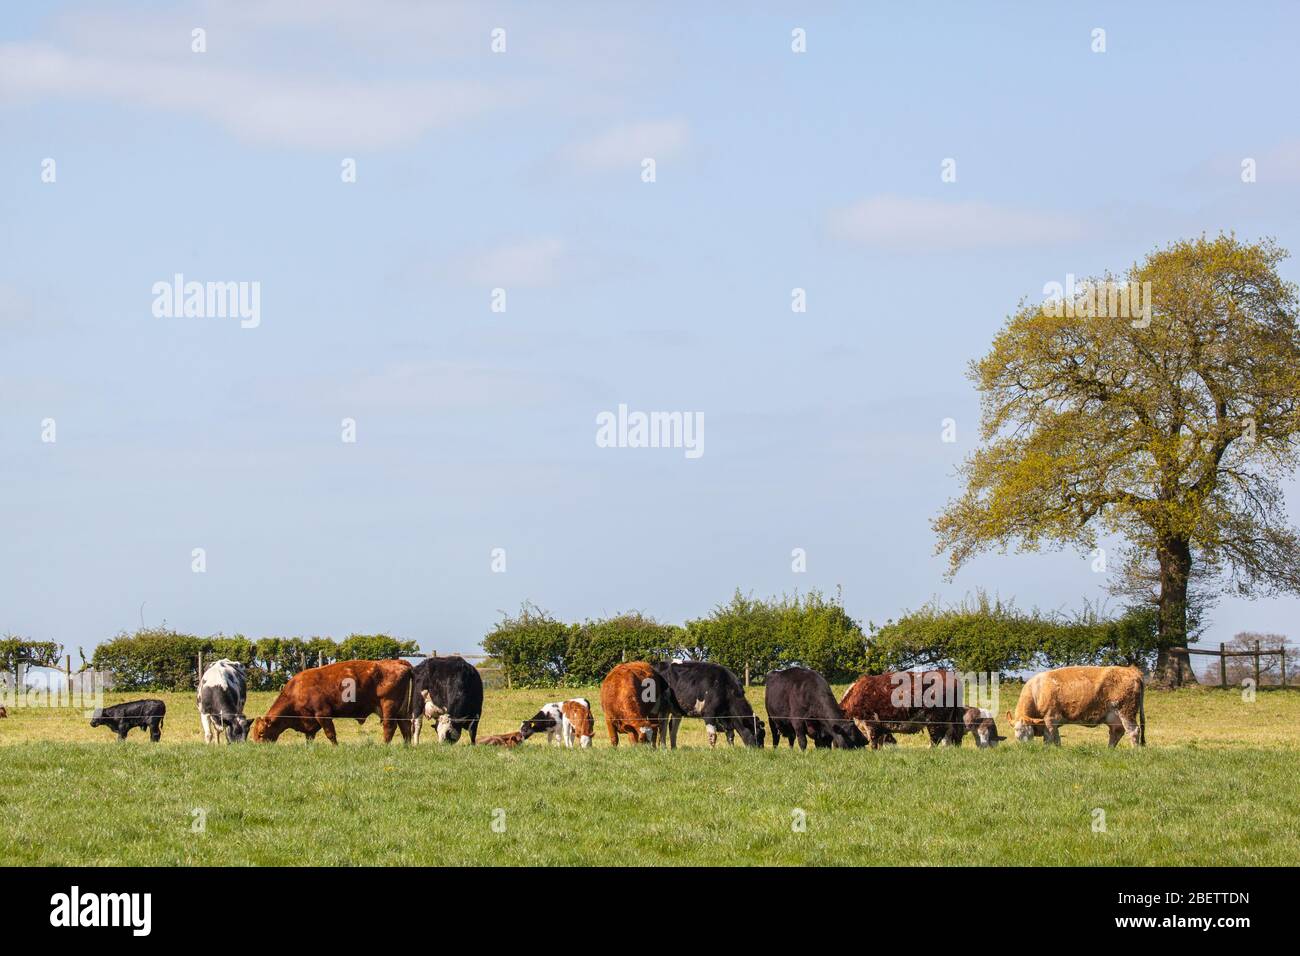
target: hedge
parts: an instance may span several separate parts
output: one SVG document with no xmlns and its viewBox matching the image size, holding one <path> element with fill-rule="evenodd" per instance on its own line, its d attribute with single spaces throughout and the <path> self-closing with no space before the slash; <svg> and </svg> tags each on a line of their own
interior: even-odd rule
<svg viewBox="0 0 1300 956">
<path fill-rule="evenodd" d="M 196 663 L 200 652 L 206 661 L 226 657 L 247 665 L 250 690 L 277 690 L 302 669 L 346 659 L 391 659 L 420 653 L 418 644 L 384 635 L 352 635 L 340 643 L 328 638 L 262 638 L 253 641 L 241 635 L 203 638 L 162 629 L 143 629 L 133 634 L 124 633 L 96 647 L 91 666 L 113 672 L 115 689 L 189 691 L 197 686 Z"/>
<path fill-rule="evenodd" d="M 1083 664 L 1129 664 L 1151 669 L 1157 648 L 1157 612 L 1149 607 L 1129 609 L 1118 618 L 1106 618 L 1097 608 L 1087 607 L 1075 618 L 1017 610 L 1013 602 L 1003 602 L 980 592 L 973 601 L 945 607 L 934 602 L 871 631 L 866 669 L 873 672 L 937 665 L 973 672 L 1011 672 Z"/>
<path fill-rule="evenodd" d="M 762 600 L 736 592 L 729 603 L 717 606 L 710 615 L 678 627 L 635 612 L 579 624 L 562 622 L 528 602 L 515 617 L 505 616 L 483 640 L 483 647 L 514 686 L 589 686 L 598 684 L 613 666 L 623 660 L 699 659 L 721 663 L 742 677 L 747 666 L 753 683 L 761 683 L 768 671 L 794 665 L 810 666 L 835 683 L 847 682 L 862 674 L 925 666 L 942 666 L 970 672 L 1003 673 L 1075 664 L 1136 664 L 1150 669 L 1156 649 L 1156 612 L 1144 607 L 1110 619 L 1091 606 L 1072 619 L 1036 611 L 1026 612 L 979 592 L 974 600 L 946 607 L 933 602 L 878 627 L 870 623 L 867 632 L 837 604 L 817 592 Z"/>
</svg>

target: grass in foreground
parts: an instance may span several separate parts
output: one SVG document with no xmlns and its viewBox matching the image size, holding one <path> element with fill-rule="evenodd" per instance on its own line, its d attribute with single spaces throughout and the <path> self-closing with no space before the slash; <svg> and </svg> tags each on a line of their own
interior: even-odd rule
<svg viewBox="0 0 1300 956">
<path fill-rule="evenodd" d="M 851 864 L 1278 865 L 1300 863 L 1300 693 L 1262 694 L 1248 705 L 1234 692 L 1194 690 L 1147 696 L 1148 749 L 1106 751 L 1103 729 L 1066 728 L 1061 750 L 1010 742 L 993 751 L 926 749 L 913 737 L 891 752 L 707 750 L 700 721 L 686 721 L 678 752 L 607 746 L 600 725 L 595 749 L 569 752 L 532 741 L 516 751 L 426 744 L 415 750 L 378 745 L 378 722 L 339 724 L 342 747 L 306 746 L 291 732 L 276 746 L 203 747 L 192 695 L 169 695 L 163 744 L 150 746 L 138 731 L 122 746 L 106 731 L 89 728 L 80 713 L 18 710 L 0 724 L 0 859 L 12 864 L 309 864 L 458 865 L 473 864 Z M 483 732 L 511 730 L 541 702 L 568 694 L 543 691 L 489 691 Z M 273 695 L 256 695 L 247 712 L 261 713 Z M 1106 830 L 1093 830 L 1102 810 Z"/>
</svg>

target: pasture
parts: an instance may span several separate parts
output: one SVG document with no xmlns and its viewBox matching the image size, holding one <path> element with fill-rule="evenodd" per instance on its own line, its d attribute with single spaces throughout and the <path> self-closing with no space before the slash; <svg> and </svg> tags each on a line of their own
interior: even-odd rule
<svg viewBox="0 0 1300 956">
<path fill-rule="evenodd" d="M 584 690 L 488 690 L 480 734 L 510 731 L 545 701 L 584 693 L 596 707 L 597 737 L 591 751 L 550 748 L 540 736 L 517 749 L 436 745 L 428 732 L 419 749 L 381 745 L 378 720 L 339 722 L 339 748 L 289 732 L 275 745 L 203 746 L 193 694 L 110 694 L 107 703 L 154 695 L 168 702 L 162 744 L 152 745 L 139 730 L 119 745 L 108 730 L 91 728 L 80 711 L 13 707 L 0 723 L 0 855 L 6 864 L 239 865 L 705 864 L 1294 865 L 1300 856 L 1300 692 L 1265 692 L 1249 703 L 1236 691 L 1194 689 L 1146 694 L 1148 748 L 1107 751 L 1105 728 L 1065 727 L 1060 750 L 1008 741 L 995 750 L 928 749 L 919 737 L 899 736 L 900 746 L 882 751 L 754 751 L 739 747 L 708 750 L 700 720 L 684 720 L 677 752 L 607 744 L 595 687 Z M 998 727 L 1009 735 L 1005 715 L 1020 688 L 1003 685 Z M 251 694 L 247 714 L 262 714 L 275 695 Z M 762 688 L 748 691 L 761 716 Z"/>
</svg>

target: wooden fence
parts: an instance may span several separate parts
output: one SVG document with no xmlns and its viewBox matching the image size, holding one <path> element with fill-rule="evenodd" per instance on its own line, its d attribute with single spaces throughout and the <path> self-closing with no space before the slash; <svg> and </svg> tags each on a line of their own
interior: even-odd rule
<svg viewBox="0 0 1300 956">
<path fill-rule="evenodd" d="M 1219 686 L 1225 688 L 1229 686 L 1228 677 L 1228 659 L 1233 658 L 1253 658 L 1253 678 L 1256 687 L 1270 686 L 1286 689 L 1300 689 L 1300 685 L 1289 681 L 1287 666 L 1287 645 L 1283 644 L 1275 648 L 1262 648 L 1260 642 L 1256 641 L 1253 649 L 1228 649 L 1226 644 L 1220 643 L 1218 650 L 1199 648 L 1176 647 L 1170 649 L 1172 653 L 1177 653 L 1219 658 Z M 1280 667 L 1277 684 L 1266 684 L 1262 683 L 1261 661 L 1265 658 L 1278 658 Z"/>
</svg>

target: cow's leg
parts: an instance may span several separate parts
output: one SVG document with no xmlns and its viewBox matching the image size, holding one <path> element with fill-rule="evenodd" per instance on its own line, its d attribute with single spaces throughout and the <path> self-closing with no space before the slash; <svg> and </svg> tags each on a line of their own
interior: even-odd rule
<svg viewBox="0 0 1300 956">
<path fill-rule="evenodd" d="M 1044 718 L 1044 745 L 1049 746 L 1055 744 L 1060 745 L 1059 728 L 1055 726 L 1050 718 Z"/>
<path fill-rule="evenodd" d="M 212 738 L 211 719 L 207 714 L 200 713 L 200 718 L 205 744 L 213 744 Z"/>
<path fill-rule="evenodd" d="M 384 743 L 389 745 L 396 730 L 396 722 L 390 718 L 381 715 L 381 730 Z"/>
<path fill-rule="evenodd" d="M 150 720 L 149 727 L 149 734 L 151 742 L 156 743 L 160 741 L 161 737 L 161 719 Z"/>
<path fill-rule="evenodd" d="M 807 741 L 805 726 L 801 722 L 795 724 L 795 732 L 798 742 L 799 748 L 806 751 Z"/>
<path fill-rule="evenodd" d="M 418 712 L 412 721 L 412 743 L 418 746 L 422 728 L 423 718 L 423 714 Z"/>
<path fill-rule="evenodd" d="M 318 724 L 331 744 L 337 746 L 337 739 L 333 722 L 330 718 L 318 718 Z"/>
<path fill-rule="evenodd" d="M 131 727 L 127 726 L 119 725 L 117 729 L 118 741 L 125 741 Z"/>
<path fill-rule="evenodd" d="M 627 731 L 626 731 L 630 745 L 635 746 L 640 742 L 640 735 L 638 731 L 635 727 L 633 727 Z"/>
<path fill-rule="evenodd" d="M 675 749 L 677 745 L 677 735 L 681 720 L 681 716 L 670 715 L 668 719 L 668 734 L 670 749 Z"/>
<path fill-rule="evenodd" d="M 1121 727 L 1111 727 L 1111 747 L 1117 746 L 1119 738 L 1126 733 L 1134 746 L 1140 746 L 1139 738 L 1140 724 L 1136 721 L 1120 713 L 1119 718 Z"/>
<path fill-rule="evenodd" d="M 734 746 L 735 731 L 733 727 L 729 726 L 725 728 L 726 738 L 729 746 Z"/>
<path fill-rule="evenodd" d="M 468 728 L 470 745 L 475 745 L 479 719 L 475 718 L 469 723 Z"/>
<path fill-rule="evenodd" d="M 613 721 L 607 716 L 604 723 L 606 723 L 607 733 L 611 746 L 618 747 L 618 732 Z"/>
</svg>

